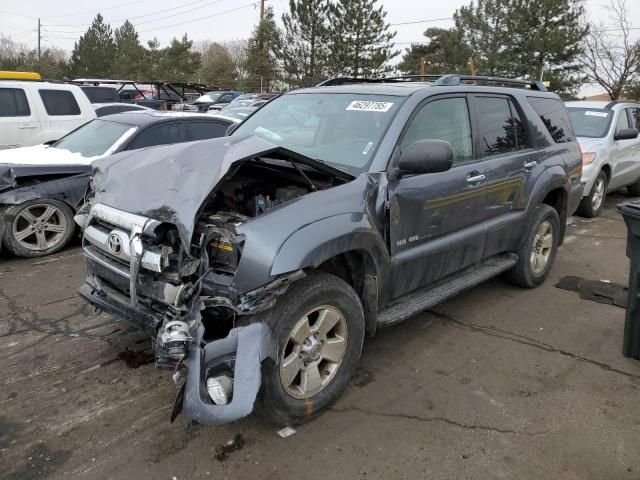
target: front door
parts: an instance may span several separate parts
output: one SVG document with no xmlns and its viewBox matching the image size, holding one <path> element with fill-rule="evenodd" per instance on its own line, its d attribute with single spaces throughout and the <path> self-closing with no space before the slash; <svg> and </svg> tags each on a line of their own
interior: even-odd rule
<svg viewBox="0 0 640 480">
<path fill-rule="evenodd" d="M 637 159 L 638 139 L 617 140 L 613 139 L 612 162 L 612 176 L 609 185 L 609 190 L 612 191 L 621 187 L 635 182 L 638 177 L 638 166 Z M 615 121 L 615 127 L 613 131 L 613 137 L 620 130 L 633 128 L 627 109 L 620 109 Z"/>
<path fill-rule="evenodd" d="M 481 259 L 486 234 L 483 222 L 486 178 L 486 172 L 482 162 L 474 160 L 472 132 L 468 104 L 466 96 L 443 96 L 430 99 L 418 107 L 398 145 L 400 149 L 420 139 L 439 139 L 449 141 L 455 154 L 453 167 L 448 171 L 439 173 L 403 176 L 389 184 L 388 220 L 389 224 L 389 244 L 392 260 L 392 299 L 421 287 L 426 286 Z"/>
</svg>

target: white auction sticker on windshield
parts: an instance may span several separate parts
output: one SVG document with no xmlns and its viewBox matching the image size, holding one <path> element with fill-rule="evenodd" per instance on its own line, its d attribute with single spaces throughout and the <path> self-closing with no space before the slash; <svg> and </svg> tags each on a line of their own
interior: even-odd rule
<svg viewBox="0 0 640 480">
<path fill-rule="evenodd" d="M 370 101 L 362 100 L 357 100 L 351 102 L 346 109 L 348 111 L 356 111 L 379 112 L 387 112 L 395 103 L 389 102 Z"/>
<path fill-rule="evenodd" d="M 608 112 L 589 111 L 585 111 L 584 115 L 589 116 L 594 116 L 606 118 L 608 116 Z"/>
</svg>

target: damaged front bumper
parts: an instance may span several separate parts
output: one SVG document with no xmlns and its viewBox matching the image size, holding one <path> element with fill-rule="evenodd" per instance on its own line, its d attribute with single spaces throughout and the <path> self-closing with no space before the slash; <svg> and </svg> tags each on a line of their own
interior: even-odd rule
<svg viewBox="0 0 640 480">
<path fill-rule="evenodd" d="M 276 343 L 268 326 L 262 322 L 232 329 L 225 338 L 202 345 L 203 328 L 201 324 L 196 331 L 195 340 L 190 346 L 184 362 L 188 370 L 182 398 L 177 398 L 177 407 L 174 411 L 174 417 L 179 412 L 181 403 L 186 423 L 193 422 L 205 425 L 220 425 L 234 421 L 251 413 L 261 384 L 261 364 L 266 358 L 276 359 Z M 232 401 L 226 405 L 217 405 L 213 403 L 206 388 L 206 383 L 210 373 L 215 371 L 220 364 L 228 364 L 230 357 L 234 365 Z"/>
</svg>

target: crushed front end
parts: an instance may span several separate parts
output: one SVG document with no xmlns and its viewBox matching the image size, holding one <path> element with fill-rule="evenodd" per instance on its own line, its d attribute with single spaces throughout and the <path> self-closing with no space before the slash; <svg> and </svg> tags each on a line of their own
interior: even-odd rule
<svg viewBox="0 0 640 480">
<path fill-rule="evenodd" d="M 187 420 L 210 425 L 227 423 L 251 413 L 260 385 L 261 363 L 268 357 L 275 359 L 275 343 L 268 326 L 248 314 L 261 310 L 258 304 L 234 293 L 231 282 L 244 239 L 235 233 L 234 226 L 243 219 L 233 214 L 211 216 L 197 226 L 196 243 L 188 253 L 184 251 L 175 228 L 167 223 L 117 210 L 101 204 L 94 204 L 84 228 L 83 243 L 87 272 L 86 282 L 80 289 L 80 295 L 96 307 L 147 333 L 153 340 L 157 367 L 175 369 L 174 381 L 179 382 L 185 369 L 188 374 L 179 394 L 172 419 L 182 409 Z"/>
</svg>

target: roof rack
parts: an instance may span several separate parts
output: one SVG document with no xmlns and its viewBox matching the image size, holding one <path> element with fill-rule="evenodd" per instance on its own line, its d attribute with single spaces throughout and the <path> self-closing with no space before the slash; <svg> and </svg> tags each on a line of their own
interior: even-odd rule
<svg viewBox="0 0 640 480">
<path fill-rule="evenodd" d="M 338 77 L 326 80 L 315 86 L 333 86 L 363 83 L 393 83 L 416 82 L 426 81 L 431 82 L 436 86 L 450 86 L 459 85 L 464 82 L 494 83 L 509 86 L 519 86 L 533 90 L 542 91 L 548 91 L 540 81 L 512 79 L 498 77 L 451 74 L 429 74 L 427 75 L 408 75 L 388 77 L 372 78 Z"/>
<path fill-rule="evenodd" d="M 485 76 L 462 75 L 456 74 L 450 74 L 448 75 L 444 75 L 435 81 L 434 85 L 441 86 L 448 86 L 459 85 L 463 82 L 498 83 L 496 84 L 519 86 L 533 90 L 542 91 L 547 91 L 546 87 L 541 82 L 533 80 L 529 80 L 511 79 L 499 77 Z"/>
</svg>

